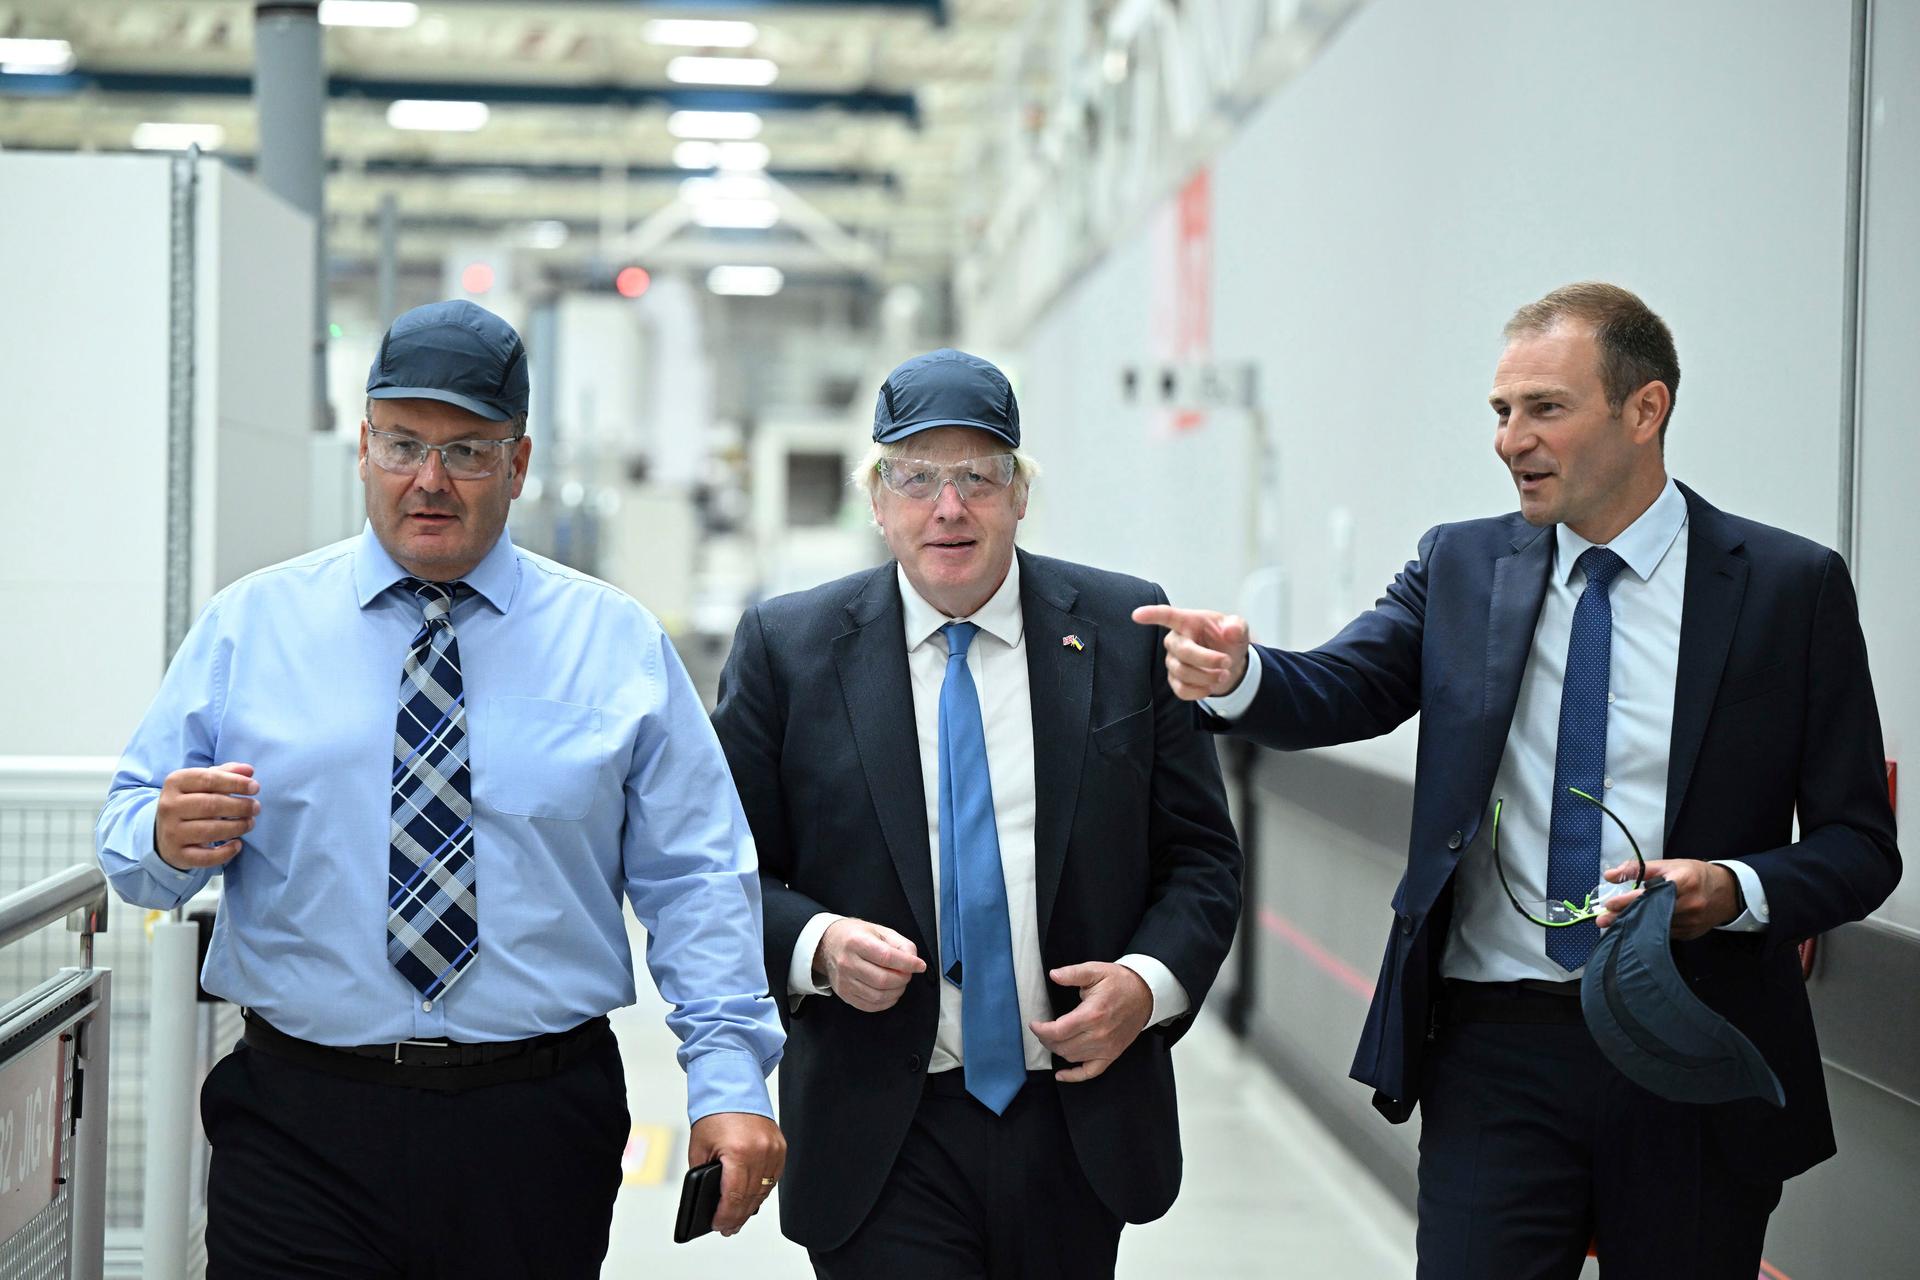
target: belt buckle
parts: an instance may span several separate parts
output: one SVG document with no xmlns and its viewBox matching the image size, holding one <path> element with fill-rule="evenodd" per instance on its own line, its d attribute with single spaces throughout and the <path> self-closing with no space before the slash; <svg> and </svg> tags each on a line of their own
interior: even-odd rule
<svg viewBox="0 0 1920 1280">
<path fill-rule="evenodd" d="M 445 1040 L 425 1040 L 407 1039 L 395 1043 L 393 1047 L 393 1056 L 392 1063 L 399 1066 L 410 1065 L 403 1061 L 402 1051 L 406 1046 L 428 1047 L 446 1050 L 452 1046 Z"/>
</svg>

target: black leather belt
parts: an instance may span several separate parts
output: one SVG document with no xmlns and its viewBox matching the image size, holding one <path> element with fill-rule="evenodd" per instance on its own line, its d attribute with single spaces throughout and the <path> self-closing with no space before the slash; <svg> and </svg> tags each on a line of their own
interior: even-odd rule
<svg viewBox="0 0 1920 1280">
<path fill-rule="evenodd" d="M 1585 1025 L 1579 996 L 1581 983 L 1577 980 L 1560 983 L 1529 979 L 1488 983 L 1445 979 L 1436 1013 L 1438 1025 L 1457 1025 L 1467 1023 L 1493 1023 L 1539 1025 Z"/>
<path fill-rule="evenodd" d="M 462 1043 L 445 1040 L 410 1040 L 380 1045 L 326 1046 L 285 1034 L 255 1012 L 246 1011 L 243 1044 L 304 1067 L 367 1082 L 459 1092 L 489 1085 L 552 1076 L 604 1043 L 612 1035 L 606 1016 L 589 1019 L 570 1030 L 511 1041 Z"/>
</svg>

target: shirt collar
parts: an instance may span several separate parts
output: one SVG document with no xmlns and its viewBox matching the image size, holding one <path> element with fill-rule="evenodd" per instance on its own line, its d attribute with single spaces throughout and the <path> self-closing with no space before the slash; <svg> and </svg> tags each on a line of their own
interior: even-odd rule
<svg viewBox="0 0 1920 1280">
<path fill-rule="evenodd" d="M 1688 509 L 1675 481 L 1669 477 L 1662 491 L 1649 508 L 1607 545 L 1642 582 L 1649 580 L 1688 522 Z M 1595 544 L 1573 531 L 1565 524 L 1556 525 L 1556 576 L 1562 584 L 1570 583 L 1578 557 Z"/>
<path fill-rule="evenodd" d="M 975 613 L 963 619 L 949 618 L 921 597 L 900 566 L 896 565 L 896 575 L 903 605 L 905 636 L 909 653 L 926 642 L 946 624 L 956 621 L 969 621 L 1011 648 L 1019 646 L 1023 635 L 1023 613 L 1020 602 L 1020 568 L 1017 554 L 1012 560 L 1005 579 L 990 599 Z"/>
<path fill-rule="evenodd" d="M 461 579 L 503 615 L 510 607 L 519 572 L 518 554 L 505 528 L 485 558 Z M 354 551 L 354 578 L 360 607 L 364 609 L 377 597 L 400 581 L 412 575 L 395 561 L 379 541 L 368 520 Z"/>
</svg>

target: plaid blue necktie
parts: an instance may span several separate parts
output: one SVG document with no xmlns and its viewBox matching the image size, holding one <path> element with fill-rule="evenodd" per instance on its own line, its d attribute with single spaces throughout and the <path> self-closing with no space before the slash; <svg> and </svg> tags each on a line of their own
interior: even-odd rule
<svg viewBox="0 0 1920 1280">
<path fill-rule="evenodd" d="M 402 582 L 423 604 L 423 621 L 404 662 L 395 742 L 390 839 L 388 958 L 431 1004 L 455 982 L 478 951 L 477 915 L 469 759 L 463 686 L 456 637 L 449 613 L 456 598 L 471 591 L 464 583 L 442 584 L 409 578 Z"/>
<path fill-rule="evenodd" d="M 999 845 L 981 708 L 965 657 L 978 629 L 974 623 L 956 622 L 941 627 L 948 640 L 948 662 L 940 697 L 938 770 L 941 895 L 940 949 L 944 978 L 962 991 L 962 1063 L 967 1091 L 996 1114 L 1003 1114 L 1025 1082 L 1024 1046 L 1013 960 L 1008 901 Z"/>
<path fill-rule="evenodd" d="M 1598 807 L 1568 792 L 1571 786 L 1598 797 L 1604 787 L 1612 618 L 1608 592 L 1626 562 L 1606 547 L 1590 547 L 1575 563 L 1586 573 L 1586 586 L 1574 610 L 1561 703 L 1550 821 L 1546 900 L 1581 902 L 1599 883 L 1601 858 L 1601 814 Z M 1546 954 L 1571 973 L 1584 965 L 1599 941 L 1598 927 L 1591 920 L 1547 930 Z"/>
</svg>

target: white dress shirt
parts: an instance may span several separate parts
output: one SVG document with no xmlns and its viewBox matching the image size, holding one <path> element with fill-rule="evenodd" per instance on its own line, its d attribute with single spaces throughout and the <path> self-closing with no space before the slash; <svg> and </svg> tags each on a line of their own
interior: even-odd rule
<svg viewBox="0 0 1920 1280">
<path fill-rule="evenodd" d="M 1608 545 L 1627 564 L 1608 593 L 1613 616 L 1605 773 L 1601 798 L 1629 829 L 1649 862 L 1664 856 L 1666 789 L 1686 573 L 1688 513 L 1684 497 L 1670 478 L 1658 499 Z M 1592 544 L 1563 524 L 1556 527 L 1550 576 L 1490 802 L 1504 798 L 1500 827 L 1501 859 L 1515 894 L 1522 902 L 1544 902 L 1560 704 L 1574 610 L 1586 584 L 1576 560 Z M 1474 981 L 1567 980 L 1575 976 L 1545 954 L 1546 929 L 1517 913 L 1501 886 L 1487 839 L 1479 839 L 1463 856 L 1455 878 L 1455 904 L 1441 968 L 1444 976 Z M 1764 930 L 1769 915 L 1759 876 L 1738 860 L 1718 860 L 1738 878 L 1748 909 L 1720 928 L 1739 932 Z M 1241 684 L 1227 696 L 1206 700 L 1210 709 L 1228 721 L 1244 713 L 1256 695 L 1262 667 L 1256 656 Z M 1632 860 L 1632 849 L 1619 827 L 1602 817 L 1601 869 Z"/>
<path fill-rule="evenodd" d="M 1000 588 L 977 612 L 965 619 L 949 618 L 919 596 L 902 570 L 896 569 L 902 602 L 932 864 L 937 943 L 940 898 L 938 760 L 939 701 L 947 664 L 946 638 L 941 628 L 952 621 L 972 621 L 979 629 L 965 658 L 980 700 L 1002 868 L 1006 888 L 1025 1061 L 1029 1070 L 1052 1069 L 1052 1055 L 1030 1030 L 1030 1023 L 1053 1019 L 1038 934 L 1035 853 L 1036 798 L 1032 708 L 1016 556 Z M 1187 993 L 1162 962 L 1145 955 L 1129 954 L 1117 960 L 1144 979 L 1154 998 L 1148 1026 L 1179 1016 L 1190 1006 Z M 808 921 L 797 940 L 789 971 L 789 991 L 792 996 L 830 995 L 830 988 L 815 981 L 812 964 L 822 935 L 841 915 L 821 912 Z M 960 989 L 941 979 L 939 1024 L 928 1070 L 938 1072 L 959 1066 L 963 1060 Z M 931 968 L 938 968 L 938 956 L 923 955 Z"/>
</svg>

